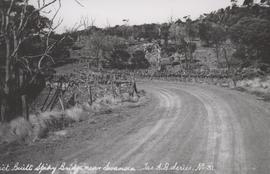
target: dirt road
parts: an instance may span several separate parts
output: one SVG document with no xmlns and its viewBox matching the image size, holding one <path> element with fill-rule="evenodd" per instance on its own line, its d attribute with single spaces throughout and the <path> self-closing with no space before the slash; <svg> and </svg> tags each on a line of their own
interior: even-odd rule
<svg viewBox="0 0 270 174">
<path fill-rule="evenodd" d="M 78 173 L 117 173 L 154 174 L 159 173 L 163 174 L 180 173 L 191 174 L 195 173 L 206 174 L 270 174 L 270 113 L 269 104 L 259 101 L 253 96 L 232 90 L 209 86 L 176 83 L 170 82 L 145 82 L 138 85 L 139 89 L 145 89 L 150 96 L 150 102 L 144 106 L 131 108 L 125 113 L 97 116 L 96 124 L 80 123 L 69 130 L 72 134 L 68 137 L 55 142 L 50 141 L 24 148 L 18 148 L 17 152 L 12 151 L 10 155 L 2 158 L 13 157 L 12 161 L 37 162 L 46 161 L 53 164 L 58 161 L 67 162 L 62 168 L 65 174 L 73 161 L 86 168 Z M 60 169 L 57 173 L 62 173 Z"/>
<path fill-rule="evenodd" d="M 96 166 L 119 167 L 114 170 L 123 170 L 124 166 L 128 170 L 136 169 L 135 173 L 206 173 L 229 174 L 269 174 L 270 170 L 270 114 L 269 110 L 251 96 L 246 95 L 235 91 L 207 86 L 199 86 L 175 83 L 163 82 L 152 82 L 150 83 L 144 83 L 138 86 L 144 89 L 152 95 L 152 101 L 150 105 L 140 110 L 137 115 L 128 121 L 113 128 L 95 142 L 91 142 L 87 147 L 64 157 L 63 161 L 71 161 L 74 159 Z M 119 172 L 114 173 L 128 173 L 131 171 Z M 99 171 L 95 173 L 104 173 L 104 171 Z"/>
</svg>

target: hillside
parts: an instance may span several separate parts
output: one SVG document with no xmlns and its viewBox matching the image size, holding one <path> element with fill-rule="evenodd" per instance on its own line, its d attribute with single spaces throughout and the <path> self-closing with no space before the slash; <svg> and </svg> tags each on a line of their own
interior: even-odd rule
<svg viewBox="0 0 270 174">
<path fill-rule="evenodd" d="M 201 69 L 216 70 L 225 70 L 231 73 L 238 71 L 239 73 L 244 68 L 256 68 L 265 73 L 269 72 L 270 28 L 270 11 L 268 7 L 254 4 L 253 6 L 241 7 L 234 6 L 219 10 L 203 16 L 196 20 L 192 20 L 185 17 L 184 21 L 179 19 L 169 23 L 157 24 L 148 24 L 131 26 L 125 25 L 99 29 L 95 27 L 91 27 L 86 30 L 77 33 L 77 40 L 75 43 L 76 50 L 71 50 L 71 57 L 75 57 L 82 61 L 89 62 L 101 62 L 101 67 L 123 69 L 130 67 L 133 69 L 156 68 L 157 70 L 164 69 L 173 69 L 174 65 L 178 65 L 178 71 L 201 71 Z M 91 47 L 98 43 L 101 43 L 98 48 Z"/>
</svg>

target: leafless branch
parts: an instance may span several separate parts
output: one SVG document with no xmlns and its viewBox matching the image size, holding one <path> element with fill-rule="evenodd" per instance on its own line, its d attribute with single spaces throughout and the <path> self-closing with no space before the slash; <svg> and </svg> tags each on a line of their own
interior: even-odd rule
<svg viewBox="0 0 270 174">
<path fill-rule="evenodd" d="M 10 15 L 12 9 L 14 4 L 15 0 L 12 0 L 10 3 L 9 9 L 8 10 L 7 15 Z"/>
<path fill-rule="evenodd" d="M 68 33 L 72 33 L 79 30 L 80 28 L 84 26 L 83 23 L 79 22 L 81 23 L 75 23 L 70 29 L 66 29 L 67 34 Z"/>
<path fill-rule="evenodd" d="M 76 4 L 77 2 L 81 7 L 85 7 L 84 6 L 79 0 L 75 0 Z"/>
<path fill-rule="evenodd" d="M 38 69 L 41 69 L 41 64 L 43 60 L 47 57 L 51 59 L 53 63 L 55 63 L 54 60 L 49 54 L 51 51 L 57 44 L 62 42 L 66 37 L 65 35 L 64 37 L 63 37 L 59 40 L 55 42 L 50 46 L 48 46 L 44 53 L 41 57 L 38 63 Z"/>
<path fill-rule="evenodd" d="M 43 5 L 39 8 L 35 10 L 29 15 L 27 16 L 25 20 L 22 21 L 26 21 L 21 25 L 20 26 L 18 29 L 18 33 L 24 32 L 23 31 L 27 25 L 29 21 L 34 14 L 39 12 L 43 10 L 49 6 L 57 2 L 57 1 L 61 1 L 59 0 L 53 0 L 47 3 L 46 4 L 45 0 L 43 0 Z M 24 5 L 27 5 L 28 4 L 28 0 L 25 0 L 26 4 Z M 41 0 L 37 0 L 39 1 Z M 39 4 L 40 6 L 40 3 Z"/>
</svg>

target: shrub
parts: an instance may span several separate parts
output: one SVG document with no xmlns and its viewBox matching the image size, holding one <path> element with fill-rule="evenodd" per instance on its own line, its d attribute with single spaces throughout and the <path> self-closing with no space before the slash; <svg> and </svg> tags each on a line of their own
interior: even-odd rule
<svg viewBox="0 0 270 174">
<path fill-rule="evenodd" d="M 26 120 L 22 117 L 20 117 L 15 119 L 10 122 L 10 129 L 11 133 L 15 135 L 17 140 L 21 142 L 25 141 L 29 141 L 32 136 L 32 125 Z"/>
</svg>

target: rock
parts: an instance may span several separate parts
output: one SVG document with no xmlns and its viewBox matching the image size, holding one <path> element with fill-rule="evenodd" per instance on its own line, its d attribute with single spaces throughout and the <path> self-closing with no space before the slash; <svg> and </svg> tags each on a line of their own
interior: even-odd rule
<svg viewBox="0 0 270 174">
<path fill-rule="evenodd" d="M 96 120 L 92 119 L 88 120 L 88 123 L 91 124 L 96 124 L 98 122 Z"/>
<path fill-rule="evenodd" d="M 54 135 L 58 136 L 62 136 L 63 137 L 67 136 L 68 132 L 67 130 L 62 130 L 60 131 L 54 132 Z"/>
</svg>

